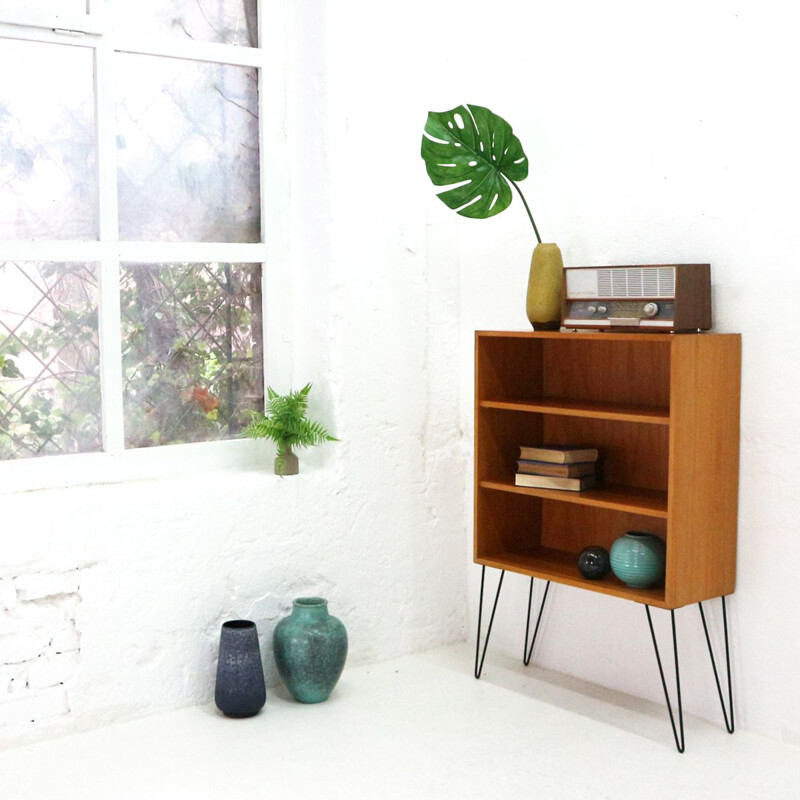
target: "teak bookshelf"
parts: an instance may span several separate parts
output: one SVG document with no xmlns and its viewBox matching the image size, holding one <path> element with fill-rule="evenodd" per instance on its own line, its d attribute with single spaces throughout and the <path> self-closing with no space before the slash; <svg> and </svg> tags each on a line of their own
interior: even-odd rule
<svg viewBox="0 0 800 800">
<path fill-rule="evenodd" d="M 476 333 L 474 560 L 482 566 L 474 676 L 479 679 L 506 570 L 531 576 L 523 662 L 529 665 L 551 581 L 631 600 L 644 605 L 677 750 L 685 750 L 675 609 L 697 602 L 727 731 L 734 732 L 734 712 L 725 596 L 735 591 L 741 343 L 740 334 L 676 334 L 480 331 Z M 666 542 L 666 566 L 664 579 L 649 589 L 631 589 L 611 574 L 600 580 L 585 579 L 577 569 L 577 556 L 586 545 L 610 546 L 629 529 L 659 534 Z M 593 488 L 578 492 L 517 487 L 515 477 L 520 446 L 546 444 L 598 448 L 600 480 Z M 650 606 L 670 610 L 677 709 L 673 712 L 651 614 Z M 702 605 L 703 601 L 721 596 L 727 687 L 727 707 Z M 501 570 L 481 654 L 484 585 L 487 566 Z M 533 584 L 536 577 L 547 581 L 533 635 L 529 645 Z"/>
<path fill-rule="evenodd" d="M 668 610 L 732 593 L 735 585 L 738 484 L 741 335 L 737 334 L 642 334 L 480 331 L 476 333 L 474 558 L 476 563 L 591 590 Z M 611 574 L 600 581 L 585 579 L 577 570 L 577 554 L 590 543 L 610 548 L 614 540 L 630 529 L 658 533 L 666 541 L 666 573 L 662 582 L 649 589 L 631 589 Z M 579 492 L 524 488 L 513 485 L 520 445 L 540 444 L 580 445 L 600 449 L 598 486 Z"/>
</svg>

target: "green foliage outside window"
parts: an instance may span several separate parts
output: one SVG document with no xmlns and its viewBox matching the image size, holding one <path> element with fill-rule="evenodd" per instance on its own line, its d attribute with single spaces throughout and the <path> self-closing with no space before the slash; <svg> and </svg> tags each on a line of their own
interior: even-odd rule
<svg viewBox="0 0 800 800">
<path fill-rule="evenodd" d="M 213 264 L 125 265 L 122 270 L 120 299 L 125 445 L 130 448 L 231 438 L 241 433 L 253 412 L 263 408 L 260 265 Z M 102 449 L 99 360 L 95 275 L 91 269 L 61 264 L 40 264 L 31 277 L 42 286 L 42 299 L 26 313 L 23 325 L 8 313 L 6 297 L 0 304 L 0 460 L 58 453 L 90 452 Z M 0 282 L 5 270 L 20 267 L 9 263 L 0 265 Z"/>
</svg>

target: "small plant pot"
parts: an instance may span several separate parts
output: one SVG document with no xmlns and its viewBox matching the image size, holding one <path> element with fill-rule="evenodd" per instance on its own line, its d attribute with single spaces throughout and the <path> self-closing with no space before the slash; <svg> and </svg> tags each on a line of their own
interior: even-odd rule
<svg viewBox="0 0 800 800">
<path fill-rule="evenodd" d="M 280 456 L 275 459 L 274 470 L 276 474 L 281 476 L 294 475 L 299 474 L 299 460 L 297 455 L 293 453 L 290 447 L 286 447 L 282 460 Z"/>
</svg>

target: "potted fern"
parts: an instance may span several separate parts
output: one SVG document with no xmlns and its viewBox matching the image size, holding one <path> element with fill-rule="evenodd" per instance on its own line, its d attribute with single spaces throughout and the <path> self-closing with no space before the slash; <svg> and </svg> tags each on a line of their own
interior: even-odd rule
<svg viewBox="0 0 800 800">
<path fill-rule="evenodd" d="M 322 425 L 307 418 L 308 397 L 311 387 L 309 383 L 301 389 L 285 395 L 280 395 L 268 386 L 266 414 L 255 413 L 250 423 L 244 432 L 245 436 L 256 439 L 269 439 L 277 443 L 277 454 L 274 465 L 275 473 L 281 476 L 299 474 L 299 460 L 292 447 L 308 447 L 317 445 L 327 441 L 338 441 Z"/>
</svg>

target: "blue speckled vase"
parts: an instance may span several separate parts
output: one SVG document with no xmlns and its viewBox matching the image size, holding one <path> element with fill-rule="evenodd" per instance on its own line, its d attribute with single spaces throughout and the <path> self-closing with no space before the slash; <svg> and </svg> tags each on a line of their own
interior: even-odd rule
<svg viewBox="0 0 800 800">
<path fill-rule="evenodd" d="M 221 630 L 215 694 L 215 701 L 218 708 L 228 717 L 241 718 L 253 716 L 265 705 L 266 691 L 256 625 L 250 620 L 233 620 L 224 623 Z"/>
<path fill-rule="evenodd" d="M 628 586 L 634 588 L 646 588 L 651 586 L 664 576 L 666 550 L 664 541 L 654 534 L 635 531 L 629 531 L 612 544 L 610 555 L 611 568 L 615 575 Z"/>
<path fill-rule="evenodd" d="M 303 703 L 319 703 L 327 699 L 341 676 L 347 656 L 348 642 L 345 626 L 328 612 L 327 600 L 317 597 L 294 599 L 292 613 L 279 622 L 274 631 L 273 644 L 274 656 L 279 673 L 289 691 L 296 700 Z"/>
</svg>

